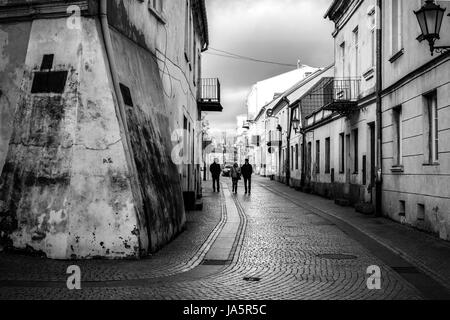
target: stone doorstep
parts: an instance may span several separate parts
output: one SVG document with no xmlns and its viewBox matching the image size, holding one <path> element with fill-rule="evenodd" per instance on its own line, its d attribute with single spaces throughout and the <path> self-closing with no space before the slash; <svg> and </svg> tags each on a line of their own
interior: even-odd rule
<svg viewBox="0 0 450 320">
<path fill-rule="evenodd" d="M 349 200 L 345 199 L 335 199 L 335 204 L 340 206 L 343 207 L 349 207 L 350 205 L 350 204 Z"/>
<path fill-rule="evenodd" d="M 374 214 L 375 210 L 373 205 L 369 203 L 359 203 L 355 205 L 355 210 L 359 213 L 366 215 L 370 215 Z"/>
<path fill-rule="evenodd" d="M 203 211 L 203 200 L 199 199 L 197 199 L 195 203 L 195 210 L 198 211 Z"/>
</svg>

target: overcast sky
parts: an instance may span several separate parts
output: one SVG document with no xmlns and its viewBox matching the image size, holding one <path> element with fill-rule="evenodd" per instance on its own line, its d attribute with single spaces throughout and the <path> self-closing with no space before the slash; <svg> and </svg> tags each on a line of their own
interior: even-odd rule
<svg viewBox="0 0 450 320">
<path fill-rule="evenodd" d="M 210 48 L 219 49 L 246 56 L 295 65 L 300 58 L 301 63 L 315 67 L 323 67 L 329 65 L 333 62 L 333 25 L 330 21 L 323 18 L 326 11 L 331 4 L 332 0 L 206 0 L 208 16 L 210 39 Z M 211 129 L 220 130 L 234 130 L 236 126 L 236 115 L 246 113 L 245 101 L 252 85 L 257 82 L 294 69 L 289 67 L 243 61 L 215 56 L 208 54 L 218 52 L 210 50 L 203 54 L 203 77 L 218 77 L 222 85 L 222 104 L 224 108 L 224 113 L 210 113 L 207 118 L 210 122 Z"/>
</svg>

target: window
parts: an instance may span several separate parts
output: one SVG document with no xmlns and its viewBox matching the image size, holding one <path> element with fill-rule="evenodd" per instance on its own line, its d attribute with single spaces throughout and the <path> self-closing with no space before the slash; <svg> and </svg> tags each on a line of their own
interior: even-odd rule
<svg viewBox="0 0 450 320">
<path fill-rule="evenodd" d="M 346 173 L 349 174 L 350 174 L 351 162 L 351 156 L 352 148 L 350 147 L 351 145 L 351 136 L 352 135 L 348 134 L 346 136 L 346 144 L 345 142 L 346 148 L 346 152 L 347 156 L 346 163 Z"/>
<path fill-rule="evenodd" d="M 394 158 L 396 162 L 395 165 L 400 166 L 401 166 L 403 161 L 402 160 L 402 110 L 401 106 L 399 106 L 393 109 L 393 114 L 394 144 Z"/>
<path fill-rule="evenodd" d="M 48 70 L 48 71 L 52 69 L 53 67 L 54 54 L 47 54 L 49 55 L 44 55 L 43 58 L 41 66 L 41 71 Z"/>
<path fill-rule="evenodd" d="M 34 76 L 31 91 L 32 94 L 47 93 L 52 93 L 61 94 L 64 92 L 67 79 L 68 75 L 68 71 L 51 71 L 53 67 L 54 54 L 49 54 L 43 56 L 41 67 L 39 72 L 34 72 Z"/>
<path fill-rule="evenodd" d="M 197 60 L 196 53 L 197 48 L 196 45 L 195 38 L 194 36 L 193 45 L 193 72 L 192 72 L 194 87 L 196 84 L 196 64 Z"/>
<path fill-rule="evenodd" d="M 402 49 L 402 30 L 401 26 L 402 22 L 402 0 L 391 0 L 391 42 L 391 54 L 395 54 Z"/>
<path fill-rule="evenodd" d="M 317 140 L 316 143 L 316 173 L 319 174 L 320 172 L 320 140 Z"/>
<path fill-rule="evenodd" d="M 129 87 L 126 86 L 121 83 L 119 84 L 121 92 L 125 105 L 130 106 L 128 107 L 133 107 L 133 101 L 131 95 L 131 93 Z"/>
<path fill-rule="evenodd" d="M 353 32 L 353 38 L 355 50 L 355 62 L 354 60 L 355 66 L 354 65 L 355 76 L 358 77 L 359 75 L 359 65 L 360 61 L 359 54 L 359 29 L 360 28 L 356 27 Z"/>
<path fill-rule="evenodd" d="M 376 10 L 374 6 L 368 13 L 369 17 L 370 29 L 370 45 L 371 53 L 370 58 L 371 66 L 373 67 L 375 66 L 376 58 Z"/>
<path fill-rule="evenodd" d="M 190 14 L 190 9 L 189 0 L 186 1 L 185 16 L 185 41 L 184 45 L 185 57 L 188 63 L 190 60 L 190 45 L 191 41 L 190 37 L 191 33 Z"/>
<path fill-rule="evenodd" d="M 371 31 L 371 65 L 372 67 L 375 66 L 376 60 L 376 31 L 377 30 L 373 29 Z"/>
<path fill-rule="evenodd" d="M 343 42 L 340 46 L 340 53 L 342 68 L 343 77 L 345 78 L 345 42 Z"/>
<path fill-rule="evenodd" d="M 150 8 L 158 13 L 161 13 L 163 10 L 163 0 L 149 0 L 149 6 Z"/>
<path fill-rule="evenodd" d="M 429 159 L 430 163 L 437 163 L 439 159 L 439 135 L 438 120 L 437 97 L 437 92 L 435 91 L 425 96 L 426 102 L 426 108 L 428 130 L 428 147 Z"/>
<path fill-rule="evenodd" d="M 294 146 L 292 146 L 291 149 L 291 170 L 294 170 Z"/>
<path fill-rule="evenodd" d="M 340 152 L 339 157 L 339 171 L 341 174 L 345 172 L 345 142 L 344 133 L 341 133 L 339 136 L 339 148 Z"/>
<path fill-rule="evenodd" d="M 189 156 L 187 155 L 188 145 L 188 120 L 185 115 L 184 117 L 183 124 L 183 150 L 182 155 L 183 157 L 185 162 L 188 160 L 185 158 L 184 157 Z"/>
<path fill-rule="evenodd" d="M 358 129 L 354 129 L 356 130 L 353 130 L 353 144 L 354 142 L 353 151 L 353 156 L 354 168 L 354 172 L 355 174 L 358 173 L 359 169 L 359 164 L 358 157 L 359 153 L 358 146 L 359 142 L 358 135 Z"/>
<path fill-rule="evenodd" d="M 400 200 L 399 203 L 399 216 L 404 217 L 406 216 L 406 202 L 404 200 Z"/>
<path fill-rule="evenodd" d="M 298 170 L 299 168 L 299 146 L 300 145 L 296 144 L 295 149 L 295 169 Z"/>
<path fill-rule="evenodd" d="M 417 204 L 417 220 L 422 221 L 426 220 L 425 219 L 425 205 L 423 204 Z"/>
<path fill-rule="evenodd" d="M 330 153 L 330 146 L 331 148 L 330 138 L 326 138 L 325 143 L 325 173 L 328 174 L 330 173 L 331 166 Z"/>
</svg>

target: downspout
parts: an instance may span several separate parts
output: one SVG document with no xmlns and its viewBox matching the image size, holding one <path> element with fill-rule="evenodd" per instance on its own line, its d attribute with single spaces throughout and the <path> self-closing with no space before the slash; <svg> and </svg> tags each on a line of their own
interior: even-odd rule
<svg viewBox="0 0 450 320">
<path fill-rule="evenodd" d="M 302 128 L 301 132 L 302 136 L 302 157 L 301 176 L 301 187 L 303 191 L 304 191 L 306 175 L 306 130 Z"/>
<path fill-rule="evenodd" d="M 382 0 L 377 0 L 377 18 L 376 33 L 377 37 L 376 52 L 377 59 L 376 60 L 376 112 L 377 134 L 377 162 L 376 193 L 375 216 L 382 216 L 382 180 L 383 166 L 382 162 L 383 157 L 382 148 L 382 61 Z"/>
<path fill-rule="evenodd" d="M 138 178 L 136 164 L 134 160 L 134 155 L 130 138 L 125 110 L 125 104 L 121 93 L 114 55 L 107 15 L 107 0 L 99 0 L 99 17 L 107 58 L 108 65 L 113 84 L 114 94 L 116 98 L 117 104 L 114 104 L 122 137 L 125 154 L 131 182 L 131 187 L 135 202 L 135 207 L 137 220 L 140 225 L 148 229 L 148 223 L 141 223 L 141 213 L 143 206 L 143 199 Z M 148 242 L 148 248 L 143 248 L 142 235 L 139 236 L 140 248 L 141 252 L 149 250 L 151 246 L 149 234 L 149 230 L 147 230 Z"/>
<path fill-rule="evenodd" d="M 301 165 L 301 188 L 303 192 L 305 185 L 305 173 L 306 169 L 305 165 L 306 157 L 305 155 L 306 151 L 306 129 L 305 131 L 306 125 L 305 121 L 303 119 L 302 105 L 300 101 L 300 103 L 299 108 L 301 116 L 300 115 L 301 123 L 301 128 L 300 132 L 302 136 L 302 143 L 301 150 L 302 154 Z"/>
<path fill-rule="evenodd" d="M 288 112 L 287 119 L 288 122 L 287 127 L 288 132 L 287 133 L 287 147 L 286 158 L 288 165 L 287 164 L 286 175 L 286 185 L 290 187 L 291 166 L 292 166 L 291 159 L 291 141 L 292 123 L 294 112 L 293 108 L 291 108 L 290 103 L 290 101 L 286 98 L 284 98 L 284 100 L 287 104 L 287 108 Z"/>
</svg>

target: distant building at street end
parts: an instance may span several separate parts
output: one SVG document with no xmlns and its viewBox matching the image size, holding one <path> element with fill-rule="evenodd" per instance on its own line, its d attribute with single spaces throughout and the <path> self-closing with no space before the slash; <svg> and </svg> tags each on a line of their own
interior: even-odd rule
<svg viewBox="0 0 450 320">
<path fill-rule="evenodd" d="M 248 119 L 253 120 L 258 114 L 262 107 L 263 107 L 276 98 L 296 83 L 304 79 L 319 69 L 317 68 L 299 64 L 297 69 L 276 76 L 265 80 L 260 81 L 252 86 L 251 90 L 247 98 Z"/>
</svg>

